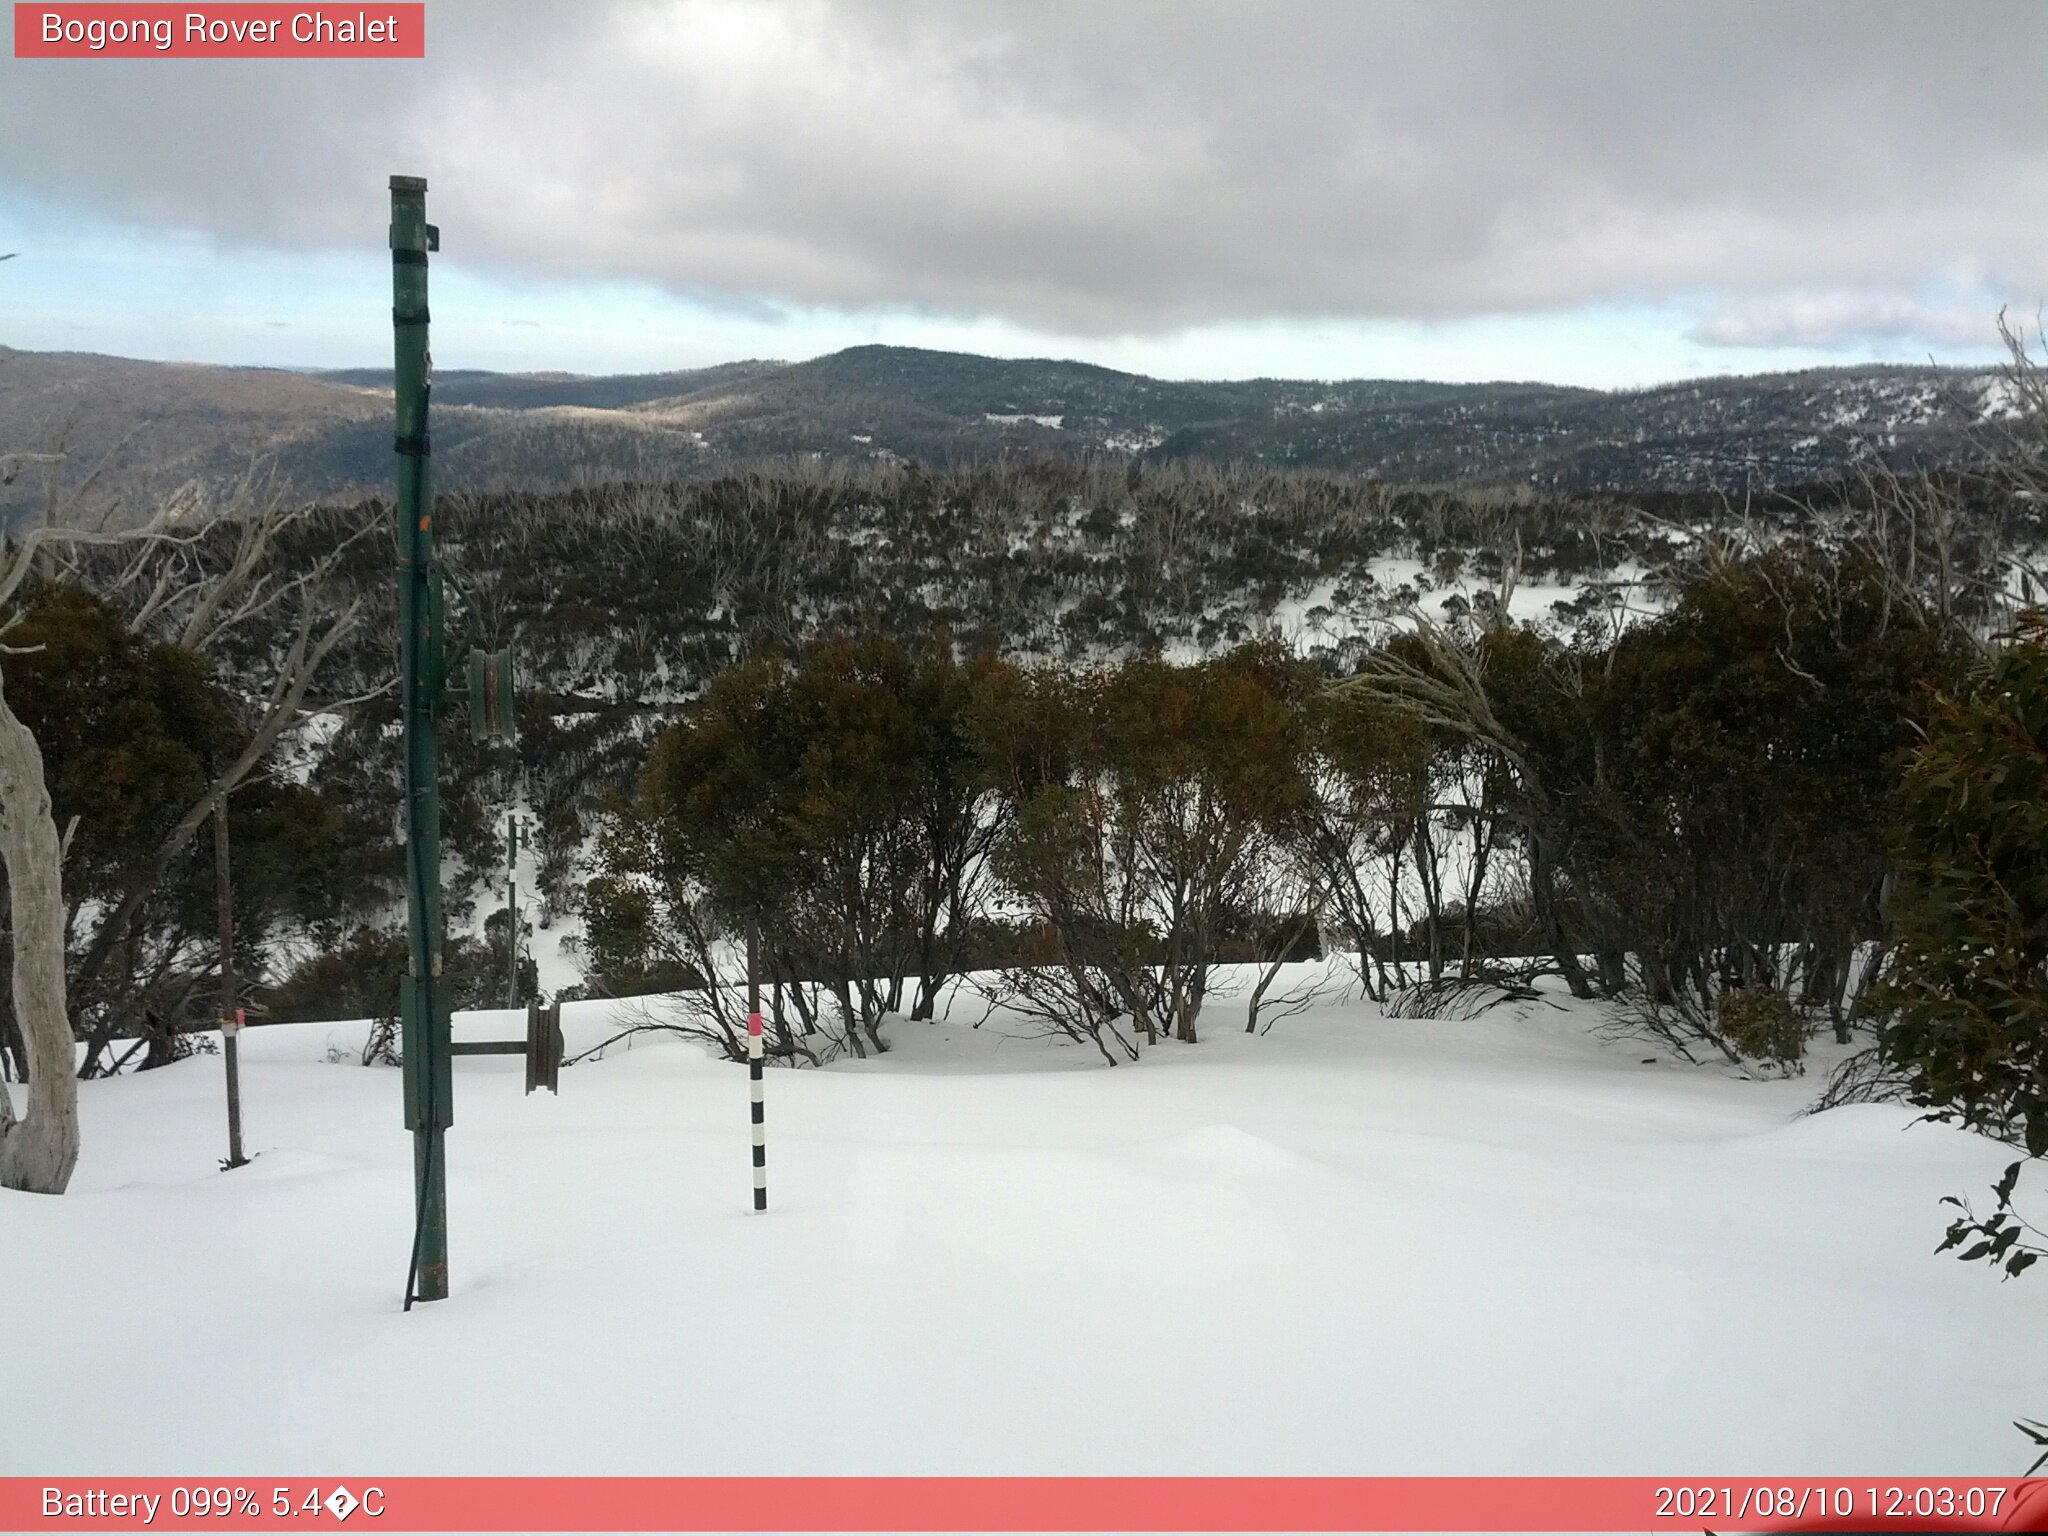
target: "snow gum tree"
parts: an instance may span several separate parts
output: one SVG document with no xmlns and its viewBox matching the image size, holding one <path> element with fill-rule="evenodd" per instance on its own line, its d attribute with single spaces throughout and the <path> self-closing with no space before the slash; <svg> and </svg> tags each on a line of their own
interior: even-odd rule
<svg viewBox="0 0 2048 1536">
<path fill-rule="evenodd" d="M 1881 999 L 1890 1011 L 1880 1040 L 1886 1057 L 1908 1073 L 1914 1099 L 1940 1117 L 2015 1139 L 2035 1158 L 2048 1152 L 2048 858 L 2048 619 L 2036 614 L 1973 691 L 1942 702 L 1906 775 L 1902 881 L 1896 902 L 1897 952 Z"/>
<path fill-rule="evenodd" d="M 192 653 L 129 631 L 116 610 L 75 585 L 41 589 L 22 604 L 9 635 L 8 689 L 14 712 L 38 739 L 55 822 L 65 829 L 63 885 L 67 964 L 75 967 L 77 940 L 93 930 L 93 915 L 116 908 L 139 884 L 151 890 L 117 965 L 86 986 L 72 973 L 66 996 L 73 1018 L 95 1020 L 108 1008 L 144 1022 L 151 1066 L 173 1059 L 185 1045 L 174 1033 L 177 1017 L 199 980 L 214 968 L 217 926 L 204 909 L 210 888 L 195 857 L 182 859 L 157 882 L 153 857 L 164 826 L 175 821 L 208 786 L 211 766 L 239 751 L 242 736 L 231 700 Z"/>
<path fill-rule="evenodd" d="M 677 1004 L 693 1015 L 685 1028 L 739 1051 L 738 1016 L 729 995 L 730 952 L 752 931 L 765 960 L 782 1053 L 804 1055 L 800 1039 L 818 1029 L 817 991 L 839 1019 L 835 1037 L 857 1055 L 883 1050 L 882 1018 L 905 1007 L 927 1018 L 974 920 L 1000 807 L 986 787 L 962 723 L 968 702 L 1000 664 L 959 660 L 943 633 L 913 645 L 866 633 L 811 642 L 787 660 L 767 656 L 728 670 L 655 746 L 635 806 L 614 819 L 584 905 L 594 953 L 618 970 L 655 964 L 705 980 L 703 992 Z"/>
<path fill-rule="evenodd" d="M 1900 762 L 1935 690 L 1953 684 L 1973 653 L 1965 638 L 1864 554 L 1786 545 L 1697 572 L 1669 611 L 1606 642 L 1571 645 L 1504 621 L 1446 627 L 1422 618 L 1363 664 L 1350 688 L 1429 729 L 1432 754 L 1461 753 L 1486 777 L 1474 828 L 1501 822 L 1489 860 L 1519 856 L 1544 947 L 1575 994 L 1628 994 L 1645 1027 L 1683 1053 L 1698 1045 L 1740 1055 L 1717 1025 L 1717 999 L 1727 987 L 1799 988 L 1804 1005 L 1826 1011 L 1846 1038 L 1852 963 L 1858 944 L 1882 944 Z M 1418 865 L 1436 856 L 1422 837 L 1407 839 Z M 1436 884 L 1417 880 L 1426 902 Z"/>
<path fill-rule="evenodd" d="M 1795 970 L 1805 998 L 1843 1024 L 1854 946 L 1879 940 L 1901 761 L 1936 689 L 1957 677 L 1965 657 L 1951 630 L 1922 621 L 1883 573 L 1860 560 L 1783 547 L 1707 575 L 1687 590 L 1670 614 L 1629 632 L 1584 675 L 1595 772 L 1576 786 L 1565 819 L 1572 858 L 1608 911 L 1629 915 L 1642 988 L 1650 999 L 1704 1025 L 1723 986 L 1781 987 Z"/>
<path fill-rule="evenodd" d="M 28 612 L 16 606 L 3 627 L 9 632 L 8 661 L 0 670 L 0 855 L 8 891 L 10 1048 L 30 1088 L 25 1111 L 17 1112 L 5 1083 L 0 1083 L 0 1188 L 59 1195 L 67 1188 L 79 1151 L 76 1047 L 68 1003 L 67 948 L 68 916 L 62 878 L 66 838 L 58 829 L 42 745 L 9 694 L 22 694 L 24 639 L 31 655 L 41 647 L 35 634 L 19 634 Z M 7 549 L 0 571 L 0 607 L 8 606 L 37 577 L 46 546 L 96 541 L 94 535 L 57 532 L 46 528 L 35 530 Z"/>
<path fill-rule="evenodd" d="M 1895 905 L 1896 952 L 1876 1001 L 1885 1012 L 1879 1050 L 1890 1065 L 1905 1073 L 1912 1097 L 1933 1115 L 2014 1140 L 2034 1159 L 2048 1154 L 2048 858 L 2048 611 L 2028 605 L 1997 638 L 2006 642 L 1973 677 L 1945 689 L 1907 770 L 1898 843 L 1902 876 Z M 2008 466 L 2011 478 L 2036 505 L 2048 494 L 2048 376 L 2024 333 L 2000 316 L 2000 331 L 2010 356 L 2005 380 L 2020 411 Z M 2007 1212 L 2019 1169 L 2015 1164 L 1997 1188 L 1999 1216 L 1981 1227 L 1989 1244 L 1963 1256 L 2005 1262 L 2017 1236 Z M 2020 593 L 2031 605 L 2041 590 L 2036 575 L 2020 564 Z M 1957 1242 L 1972 1229 L 1961 1222 L 1949 1235 Z"/>
<path fill-rule="evenodd" d="M 1193 1041 L 1221 942 L 1242 935 L 1270 865 L 1290 857 L 1285 838 L 1299 823 L 1307 793 L 1301 698 L 1314 688 L 1313 674 L 1272 646 L 1251 646 L 1190 667 L 1142 657 L 1108 669 L 1032 677 L 1018 693 L 982 715 L 984 750 L 1014 809 L 1013 828 L 997 849 L 997 868 L 1007 891 L 1051 940 L 1070 985 L 1059 1017 L 1095 1038 L 1113 1014 L 1126 1017 L 1138 1036 Z"/>
<path fill-rule="evenodd" d="M 1383 997 L 1389 983 L 1380 935 L 1398 922 L 1392 890 L 1383 890 L 1374 871 L 1392 868 L 1397 847 L 1420 811 L 1430 734 L 1405 714 L 1358 690 L 1326 687 L 1302 695 L 1299 702 L 1303 784 L 1288 819 L 1287 845 L 1311 874 L 1322 910 L 1337 938 L 1357 953 L 1357 976 L 1369 997 Z"/>
<path fill-rule="evenodd" d="M 34 1193 L 60 1194 L 66 1189 L 79 1153 L 76 1047 L 67 997 L 67 915 L 62 875 L 66 839 L 58 831 L 42 746 L 9 697 L 10 674 L 19 670 L 11 658 L 0 670 L 0 855 L 8 890 L 10 1047 L 29 1086 L 26 1110 L 18 1113 L 5 1083 L 0 1081 L 0 1187 Z M 92 535 L 61 533 L 42 527 L 9 547 L 0 568 L 0 607 L 8 606 L 39 571 L 45 545 L 91 541 Z M 17 631 L 24 613 L 17 607 L 3 628 Z"/>
<path fill-rule="evenodd" d="M 113 532 L 44 523 L 0 547 L 0 855 L 8 886 L 11 1054 L 28 1078 L 25 1110 L 0 1087 L 0 1186 L 41 1193 L 63 1193 L 77 1161 L 78 1007 L 91 1001 L 84 1067 L 89 1074 L 115 1036 L 134 1033 L 149 1013 L 138 977 L 179 969 L 188 994 L 198 976 L 152 935 L 151 913 L 213 810 L 256 772 L 290 725 L 325 659 L 354 629 L 364 603 L 331 579 L 348 542 L 286 569 L 276 542 L 297 516 L 272 503 L 238 504 L 217 517 L 179 501 L 141 528 Z M 248 628 L 281 618 L 288 638 L 241 676 L 253 697 L 214 687 L 191 658 L 216 658 Z M 63 672 L 64 646 L 105 665 L 87 709 L 65 709 L 60 699 L 82 681 Z M 92 903 L 67 897 L 64 859 L 76 836 L 82 891 L 101 879 L 106 899 Z M 69 796 L 78 799 L 59 830 L 58 809 Z M 27 717 L 53 701 L 39 725 Z"/>
</svg>

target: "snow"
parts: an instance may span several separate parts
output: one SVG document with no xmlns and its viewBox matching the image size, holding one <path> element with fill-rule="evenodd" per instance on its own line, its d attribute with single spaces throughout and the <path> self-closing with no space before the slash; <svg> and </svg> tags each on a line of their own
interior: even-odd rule
<svg viewBox="0 0 2048 1536">
<path fill-rule="evenodd" d="M 396 1072 L 353 1065 L 361 1024 L 278 1026 L 244 1034 L 245 1118 L 254 1164 L 222 1174 L 221 1063 L 214 1056 L 83 1087 L 84 1157 L 68 1197 L 0 1196 L 0 1314 L 37 1323 L 7 1331 L 6 1370 L 37 1396 L 6 1430 L 5 1470 L 36 1475 L 246 1473 L 326 1466 L 408 1473 L 1761 1473 L 2010 1474 L 2023 1450 L 2009 1420 L 2046 1407 L 2038 1288 L 1934 1257 L 1945 1193 L 1980 1193 L 2011 1158 L 2005 1148 L 1884 1105 L 1799 1117 L 1818 1081 L 1749 1081 L 1607 1035 L 1592 1005 L 1518 1004 L 1468 1022 L 1394 1021 L 1352 1001 L 1242 1034 L 1242 1000 L 1222 999 L 1203 1018 L 1207 1039 L 1111 1069 L 1092 1051 L 960 1023 L 889 1025 L 892 1053 L 769 1078 L 770 1213 L 749 1212 L 746 1070 L 668 1041 L 565 1070 L 560 1097 L 522 1097 L 518 1058 L 460 1058 L 449 1170 L 453 1299 L 399 1312 L 410 1225 L 410 1156 Z M 572 1052 L 605 1036 L 616 1004 L 566 1008 Z M 511 1013 L 459 1019 L 466 1039 L 514 1032 Z"/>
<path fill-rule="evenodd" d="M 2022 393 L 2014 379 L 1993 375 L 1979 381 L 1980 418 L 1987 421 L 2011 420 L 2024 416 L 2026 408 Z"/>
<path fill-rule="evenodd" d="M 539 881 L 540 855 L 534 844 L 539 819 L 522 796 L 507 809 L 521 818 L 522 829 L 515 872 L 520 899 L 520 955 L 535 962 L 537 989 L 550 997 L 585 982 L 575 949 L 583 934 L 579 912 L 558 912 L 544 928 L 540 922 L 545 903 Z M 470 918 L 462 930 L 470 939 L 484 939 L 490 917 L 504 914 L 507 895 L 502 861 L 475 885 Z M 588 871 L 595 862 L 596 836 L 585 837 L 576 855 L 577 868 Z M 405 916 L 400 910 L 394 920 L 402 924 Z"/>
<path fill-rule="evenodd" d="M 533 959 L 536 969 L 536 984 L 540 992 L 552 997 L 585 981 L 577 946 L 584 935 L 580 914 L 560 913 L 544 928 L 538 920 L 541 897 L 533 894 L 522 898 L 522 956 Z"/>
<path fill-rule="evenodd" d="M 1302 651 L 1383 633 L 1387 620 L 1417 609 L 1440 623 L 1490 597 L 1498 601 L 1499 582 L 1486 579 L 1467 566 L 1449 578 L 1415 556 L 1388 556 L 1317 581 L 1273 603 L 1266 612 L 1250 616 Z M 1518 579 L 1507 605 L 1512 618 L 1568 637 L 1574 624 L 1565 612 L 1596 584 L 1610 589 L 1605 606 L 1612 621 L 1623 624 L 1659 608 L 1644 590 L 1646 575 L 1636 562 L 1626 560 L 1569 582 Z M 1214 650 L 1191 639 L 1166 650 L 1171 660 L 1195 662 Z M 1349 588 L 1349 600 L 1339 605 L 1336 593 Z"/>
<path fill-rule="evenodd" d="M 305 785 L 344 722 L 341 714 L 330 711 L 309 711 L 301 714 L 300 719 L 279 735 L 276 770 L 280 777 L 295 784 Z"/>
</svg>

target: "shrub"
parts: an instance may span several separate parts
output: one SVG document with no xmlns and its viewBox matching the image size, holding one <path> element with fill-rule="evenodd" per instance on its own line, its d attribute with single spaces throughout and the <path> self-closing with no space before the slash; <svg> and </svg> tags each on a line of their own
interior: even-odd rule
<svg viewBox="0 0 2048 1536">
<path fill-rule="evenodd" d="M 392 1013 L 398 1001 L 400 979 L 408 968 L 408 940 L 403 930 L 363 927 L 334 950 L 308 958 L 275 986 L 257 990 L 252 1011 L 272 1022 L 300 1022 L 383 1017 Z M 506 959 L 501 930 L 497 944 L 450 935 L 443 948 L 443 981 L 457 1010 L 504 1006 Z M 522 956 L 522 996 L 535 996 L 532 959 Z"/>
<path fill-rule="evenodd" d="M 1470 1021 L 1503 1003 L 1537 1001 L 1541 995 L 1532 988 L 1511 982 L 1477 978 L 1463 978 L 1448 975 L 1390 990 L 1383 1005 L 1383 1015 L 1389 1019 L 1455 1021 Z"/>
<path fill-rule="evenodd" d="M 1803 1058 L 1806 1033 L 1804 1024 L 1790 997 L 1775 987 L 1753 986 L 1726 989 L 1717 996 L 1715 1007 L 1717 1027 L 1724 1040 L 1743 1057 L 1789 1069 L 1795 1067 Z"/>
</svg>

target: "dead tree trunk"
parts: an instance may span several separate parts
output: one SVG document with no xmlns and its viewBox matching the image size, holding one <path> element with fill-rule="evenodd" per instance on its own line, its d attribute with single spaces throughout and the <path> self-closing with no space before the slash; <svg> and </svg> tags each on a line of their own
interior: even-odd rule
<svg viewBox="0 0 2048 1536">
<path fill-rule="evenodd" d="M 4 861 L 9 889 L 13 957 L 12 998 L 16 1024 L 25 1050 L 29 1092 L 26 1113 L 17 1118 L 5 1088 L 0 1086 L 0 1187 L 33 1193 L 62 1194 L 78 1160 L 79 1133 L 75 1046 L 67 1008 L 61 875 L 62 847 L 45 781 L 40 746 L 0 692 L 0 861 Z"/>
</svg>

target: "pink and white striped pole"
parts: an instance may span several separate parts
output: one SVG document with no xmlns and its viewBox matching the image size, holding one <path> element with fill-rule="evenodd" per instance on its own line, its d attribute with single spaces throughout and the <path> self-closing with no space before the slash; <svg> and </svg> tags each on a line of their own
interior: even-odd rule
<svg viewBox="0 0 2048 1536">
<path fill-rule="evenodd" d="M 750 925 L 747 950 L 748 978 L 748 1047 L 753 1180 L 753 1210 L 767 1210 L 767 1176 L 765 1153 L 764 1052 L 763 1019 L 760 1006 L 757 932 Z"/>
</svg>

